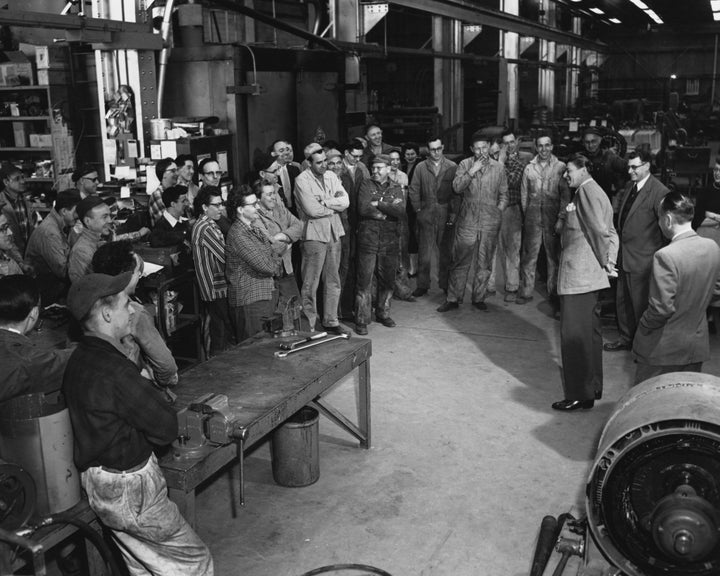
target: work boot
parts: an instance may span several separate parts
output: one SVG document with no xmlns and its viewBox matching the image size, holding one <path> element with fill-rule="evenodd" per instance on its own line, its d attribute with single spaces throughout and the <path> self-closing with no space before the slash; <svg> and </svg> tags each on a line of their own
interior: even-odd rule
<svg viewBox="0 0 720 576">
<path fill-rule="evenodd" d="M 479 301 L 481 302 L 474 302 L 473 301 L 472 306 L 479 310 L 483 311 L 487 311 L 489 309 L 488 308 L 484 301 Z"/>
<path fill-rule="evenodd" d="M 428 290 L 424 288 L 417 288 L 413 291 L 412 296 L 416 297 L 416 298 L 424 296 L 427 294 Z"/>
<path fill-rule="evenodd" d="M 517 297 L 517 292 L 515 291 L 508 291 L 504 297 L 504 301 L 509 303 L 514 302 L 516 301 Z"/>
<path fill-rule="evenodd" d="M 437 308 L 437 311 L 442 313 L 455 309 L 459 308 L 459 306 L 458 302 L 445 301 L 441 306 Z"/>
<path fill-rule="evenodd" d="M 532 295 L 530 296 L 517 296 L 515 302 L 519 305 L 523 305 L 533 300 L 533 296 Z"/>
<path fill-rule="evenodd" d="M 356 324 L 355 332 L 359 335 L 363 336 L 368 334 L 368 329 L 366 324 Z"/>
<path fill-rule="evenodd" d="M 323 326 L 323 330 L 327 332 L 330 335 L 345 335 L 349 338 L 352 332 L 347 328 L 341 324 L 336 325 L 338 326 Z"/>
<path fill-rule="evenodd" d="M 386 327 L 391 328 L 396 326 L 396 324 L 394 320 L 388 316 L 384 317 L 377 317 L 376 315 L 376 320 L 380 323 Z"/>
</svg>

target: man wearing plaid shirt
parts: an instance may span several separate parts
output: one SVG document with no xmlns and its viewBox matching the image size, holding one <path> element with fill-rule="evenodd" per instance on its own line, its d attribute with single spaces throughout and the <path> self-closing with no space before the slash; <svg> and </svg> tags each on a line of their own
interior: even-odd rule
<svg viewBox="0 0 720 576">
<path fill-rule="evenodd" d="M 178 178 L 178 171 L 177 166 L 172 158 L 165 158 L 157 163 L 155 167 L 156 176 L 160 182 L 160 186 L 151 194 L 148 204 L 149 216 L 152 227 L 161 219 L 165 208 L 162 198 L 163 191 L 177 184 Z"/>
<path fill-rule="evenodd" d="M 227 346 L 232 331 L 227 298 L 227 282 L 225 276 L 225 240 L 217 223 L 222 213 L 223 202 L 220 189 L 213 186 L 203 186 L 194 201 L 195 212 L 198 219 L 192 231 L 191 244 L 196 276 L 198 281 L 201 299 L 204 304 L 209 320 L 209 332 L 210 336 L 209 355 L 211 356 L 223 351 Z"/>
<path fill-rule="evenodd" d="M 521 181 L 524 169 L 527 164 L 532 158 L 532 154 L 519 152 L 516 138 L 512 130 L 505 130 L 502 135 L 502 143 L 497 160 L 504 165 L 508 184 L 508 205 L 503 212 L 499 239 L 498 243 L 500 252 L 505 258 L 501 260 L 504 273 L 505 283 L 505 302 L 515 302 L 519 283 L 519 268 L 522 231 L 522 220 L 520 196 Z M 496 268 L 494 264 L 489 285 L 489 291 L 494 290 Z"/>
<path fill-rule="evenodd" d="M 5 215 L 12 231 L 13 240 L 18 249 L 19 253 L 10 254 L 21 265 L 28 240 L 35 227 L 36 215 L 30 203 L 25 197 L 25 177 L 21 170 L 12 164 L 4 164 L 0 172 L 4 189 L 0 193 L 0 204 L 4 204 L 2 211 Z"/>
</svg>

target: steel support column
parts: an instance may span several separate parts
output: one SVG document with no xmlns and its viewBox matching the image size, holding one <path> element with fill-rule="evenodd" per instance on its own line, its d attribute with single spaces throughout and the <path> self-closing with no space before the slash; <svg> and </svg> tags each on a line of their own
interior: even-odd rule
<svg viewBox="0 0 720 576">
<path fill-rule="evenodd" d="M 442 117 L 442 125 L 444 129 L 462 122 L 463 114 L 463 77 L 461 61 L 457 60 L 434 58 L 434 104 L 438 109 Z M 449 19 L 439 16 L 432 16 L 432 28 L 433 32 L 432 43 L 433 50 L 460 53 L 462 49 L 462 23 L 456 20 Z M 457 149 L 462 148 L 462 136 L 458 134 L 453 134 L 449 137 L 454 140 L 443 143 L 450 148 Z"/>
<path fill-rule="evenodd" d="M 519 111 L 519 97 L 518 64 L 511 62 L 505 63 L 501 61 L 500 66 L 506 66 L 506 84 L 500 87 L 498 98 L 498 109 L 500 117 L 500 111 L 504 109 L 503 120 L 507 121 L 507 125 L 516 129 Z M 500 46 L 501 52 L 505 60 L 514 60 L 519 58 L 519 35 L 515 32 L 506 31 L 501 33 Z M 517 16 L 519 12 L 519 0 L 503 0 L 502 7 L 505 12 Z M 499 78 L 504 78 L 502 73 Z"/>
</svg>

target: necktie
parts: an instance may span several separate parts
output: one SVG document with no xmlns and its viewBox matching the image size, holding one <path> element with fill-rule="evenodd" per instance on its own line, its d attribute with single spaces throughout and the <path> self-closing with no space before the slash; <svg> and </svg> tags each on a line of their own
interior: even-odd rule
<svg viewBox="0 0 720 576">
<path fill-rule="evenodd" d="M 618 227 L 621 232 L 623 228 L 625 221 L 632 206 L 637 197 L 639 192 L 637 185 L 638 184 L 634 184 L 626 201 L 623 207 L 618 223 Z"/>
</svg>

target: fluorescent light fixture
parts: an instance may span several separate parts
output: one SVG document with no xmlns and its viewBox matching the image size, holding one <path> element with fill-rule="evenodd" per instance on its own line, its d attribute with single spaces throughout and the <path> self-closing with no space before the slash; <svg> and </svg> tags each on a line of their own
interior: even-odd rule
<svg viewBox="0 0 720 576">
<path fill-rule="evenodd" d="M 620 24 L 621 22 L 622 21 L 617 18 L 610 18 L 609 21 L 615 24 Z"/>
<path fill-rule="evenodd" d="M 710 2 L 712 11 L 715 12 L 720 12 L 720 0 L 711 0 Z"/>
<path fill-rule="evenodd" d="M 714 12 L 713 15 L 714 20 L 716 21 L 720 21 L 720 12 Z"/>
<path fill-rule="evenodd" d="M 647 10 L 648 6 L 641 0 L 630 0 L 630 2 L 642 10 Z"/>
<path fill-rule="evenodd" d="M 604 12 L 602 9 L 595 7 L 591 8 L 590 7 L 590 11 L 596 14 L 604 14 Z"/>
<path fill-rule="evenodd" d="M 646 14 L 653 20 L 658 24 L 664 24 L 663 20 L 656 14 L 654 10 L 648 9 L 649 10 L 645 10 Z"/>
</svg>

